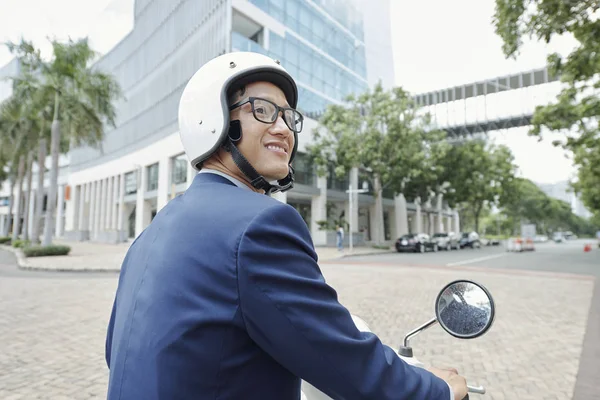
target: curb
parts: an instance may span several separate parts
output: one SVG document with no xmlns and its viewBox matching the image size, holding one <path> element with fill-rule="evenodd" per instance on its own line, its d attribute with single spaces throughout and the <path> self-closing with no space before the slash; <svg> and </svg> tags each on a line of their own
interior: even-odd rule
<svg viewBox="0 0 600 400">
<path fill-rule="evenodd" d="M 33 266 L 27 262 L 27 258 L 24 254 L 21 249 L 10 246 L 4 245 L 0 245 L 0 249 L 2 249 L 11 252 L 16 255 L 17 261 L 17 267 L 22 270 L 33 271 L 56 272 L 71 272 L 76 273 L 80 272 L 85 273 L 97 272 L 102 273 L 116 273 L 120 272 L 120 267 L 119 269 L 113 268 L 109 269 L 103 268 L 104 269 L 80 268 L 75 269 L 73 268 L 61 268 L 41 267 Z"/>
<path fill-rule="evenodd" d="M 16 255 L 17 261 L 17 266 L 22 269 L 26 269 L 33 268 L 29 263 L 27 263 L 26 257 L 22 251 L 21 249 L 6 245 L 2 244 L 4 245 L 0 245 L 0 248 L 7 251 L 11 252 Z"/>
<path fill-rule="evenodd" d="M 397 252 L 394 250 L 383 250 L 381 251 L 376 251 L 360 253 L 347 254 L 343 254 L 338 257 L 334 258 L 335 259 L 349 258 L 353 257 L 364 256 L 374 255 L 387 254 L 392 254 Z"/>
</svg>

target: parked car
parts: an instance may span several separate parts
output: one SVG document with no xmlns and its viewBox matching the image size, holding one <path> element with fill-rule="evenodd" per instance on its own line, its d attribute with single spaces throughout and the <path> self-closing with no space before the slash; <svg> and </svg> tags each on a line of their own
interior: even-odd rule
<svg viewBox="0 0 600 400">
<path fill-rule="evenodd" d="M 400 252 L 410 251 L 423 253 L 428 250 L 436 252 L 438 251 L 438 245 L 436 241 L 429 237 L 429 235 L 421 233 L 422 234 L 407 234 L 402 236 L 396 240 L 395 246 L 397 251 Z"/>
<path fill-rule="evenodd" d="M 460 249 L 459 241 L 457 236 L 453 232 L 447 233 L 440 233 L 442 232 L 433 234 L 433 238 L 437 243 L 439 249 L 444 249 L 449 251 L 453 249 Z"/>
<path fill-rule="evenodd" d="M 534 242 L 537 243 L 544 243 L 548 241 L 549 240 L 547 236 L 545 235 L 536 235 L 535 239 L 534 237 Z"/>
<path fill-rule="evenodd" d="M 479 236 L 476 232 L 463 232 L 459 240 L 460 248 L 464 248 L 468 247 L 474 249 L 479 249 L 481 246 L 481 244 Z"/>
</svg>

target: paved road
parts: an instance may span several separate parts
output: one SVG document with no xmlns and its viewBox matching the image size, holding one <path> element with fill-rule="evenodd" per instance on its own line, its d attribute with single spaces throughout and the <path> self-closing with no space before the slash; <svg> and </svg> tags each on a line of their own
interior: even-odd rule
<svg viewBox="0 0 600 400">
<path fill-rule="evenodd" d="M 537 244 L 535 251 L 518 253 L 512 252 L 506 252 L 503 246 L 496 246 L 484 247 L 477 250 L 468 249 L 449 251 L 429 252 L 425 254 L 405 253 L 395 253 L 370 256 L 360 256 L 352 257 L 352 262 L 378 263 L 395 265 L 434 266 L 470 266 L 499 269 L 526 270 L 556 272 L 587 275 L 600 276 L 600 251 L 595 247 L 592 252 L 584 253 L 583 248 L 585 243 L 596 242 L 589 240 L 577 240 L 559 244 L 552 242 Z"/>
<path fill-rule="evenodd" d="M 524 273 L 507 268 L 538 266 L 536 255 L 547 265 L 544 269 L 553 271 L 551 263 L 565 265 L 561 259 L 572 260 L 569 271 L 594 271 L 592 259 L 598 264 L 600 252 L 584 253 L 567 246 L 554 250 L 550 246 L 533 254 L 504 254 L 501 249 L 491 248 L 482 250 L 418 255 L 410 254 L 348 259 L 322 264 L 327 281 L 337 290 L 340 301 L 354 313 L 363 317 L 384 342 L 396 348 L 406 332 L 429 319 L 433 313 L 432 303 L 440 288 L 452 279 L 469 278 L 482 282 L 492 292 L 498 305 L 498 311 L 494 327 L 483 337 L 470 341 L 454 339 L 436 326 L 412 340 L 417 356 L 427 364 L 456 366 L 472 383 L 485 385 L 489 392 L 481 399 L 573 399 L 594 283 L 591 278 L 579 275 Z M 104 362 L 104 341 L 107 323 L 118 277 L 113 273 L 47 273 L 20 271 L 15 268 L 13 255 L 0 250 L 0 399 L 77 399 L 106 398 L 107 369 Z"/>
</svg>

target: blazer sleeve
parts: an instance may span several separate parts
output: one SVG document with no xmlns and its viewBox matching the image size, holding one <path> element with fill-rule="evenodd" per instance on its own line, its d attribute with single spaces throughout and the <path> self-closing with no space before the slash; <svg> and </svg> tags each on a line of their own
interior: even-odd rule
<svg viewBox="0 0 600 400">
<path fill-rule="evenodd" d="M 285 204 L 270 207 L 256 216 L 239 238 L 237 265 L 240 306 L 248 334 L 261 348 L 292 373 L 336 399 L 432 399 L 447 400 L 452 397 L 447 383 L 423 369 L 410 366 L 400 359 L 392 349 L 382 344 L 376 335 L 359 331 L 354 324 L 349 311 L 338 302 L 336 291 L 326 283 L 317 263 L 317 258 L 307 226 L 295 209 Z"/>
</svg>

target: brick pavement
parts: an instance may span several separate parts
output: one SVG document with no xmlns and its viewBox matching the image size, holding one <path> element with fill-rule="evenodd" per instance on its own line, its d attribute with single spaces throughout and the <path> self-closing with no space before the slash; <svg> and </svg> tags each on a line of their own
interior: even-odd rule
<svg viewBox="0 0 600 400">
<path fill-rule="evenodd" d="M 574 279 L 557 275 L 515 275 L 470 269 L 451 268 L 447 270 L 416 267 L 391 267 L 345 264 L 326 263 L 322 267 L 326 279 L 338 292 L 340 300 L 354 313 L 364 318 L 385 343 L 397 348 L 405 333 L 432 317 L 434 297 L 445 283 L 456 278 L 469 278 L 485 284 L 494 296 L 498 307 L 495 325 L 485 336 L 471 341 L 454 339 L 436 325 L 412 340 L 417 357 L 427 364 L 456 366 L 472 383 L 486 386 L 489 392 L 481 399 L 571 399 L 573 391 L 593 286 L 592 279 Z M 116 274 L 104 277 L 88 278 L 45 279 L 33 277 L 0 277 L 0 399 L 80 399 L 105 398 L 107 375 L 103 352 L 106 326 L 117 280 Z"/>
</svg>

